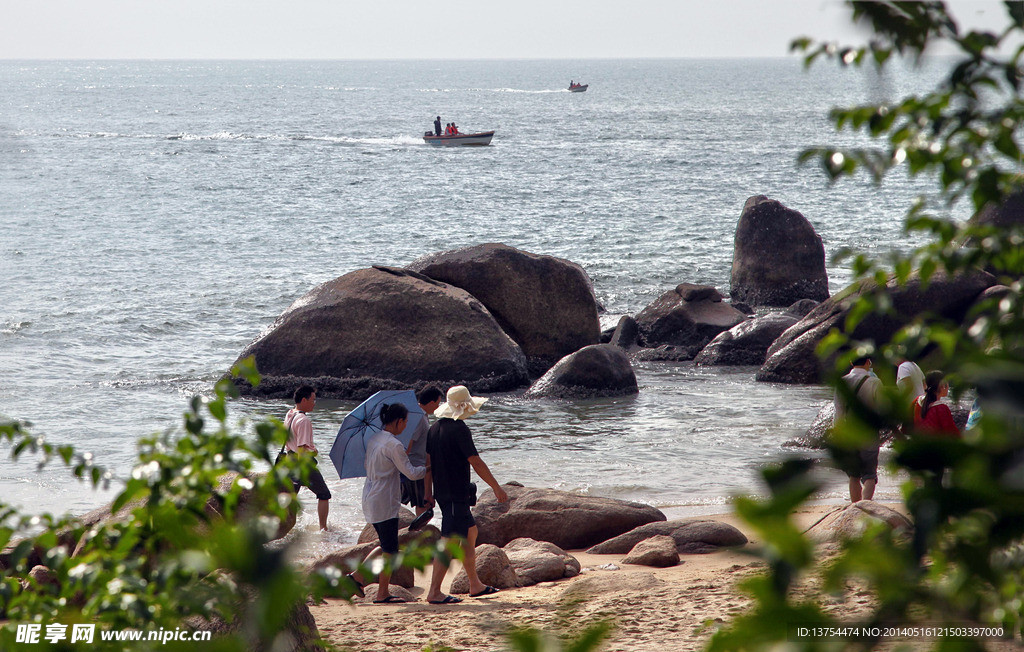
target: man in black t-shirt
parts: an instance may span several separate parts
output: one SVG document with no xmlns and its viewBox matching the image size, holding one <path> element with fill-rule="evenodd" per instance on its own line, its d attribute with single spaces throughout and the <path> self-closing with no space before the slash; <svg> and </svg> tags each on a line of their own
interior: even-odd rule
<svg viewBox="0 0 1024 652">
<path fill-rule="evenodd" d="M 477 452 L 470 430 L 463 420 L 476 413 L 487 398 L 472 397 L 465 386 L 454 386 L 447 391 L 447 402 L 434 412 L 438 419 L 427 433 L 428 472 L 425 481 L 426 501 L 436 500 L 442 515 L 442 537 L 458 536 L 463 538 L 464 565 L 470 585 L 470 596 L 477 597 L 496 593 L 497 589 L 483 584 L 476 573 L 475 552 L 477 529 L 470 507 L 475 503 L 475 486 L 470 483 L 470 466 L 492 489 L 499 502 L 506 502 L 508 497 Z M 435 558 L 427 601 L 433 604 L 449 604 L 462 601 L 458 597 L 442 594 L 440 587 L 450 563 Z"/>
</svg>

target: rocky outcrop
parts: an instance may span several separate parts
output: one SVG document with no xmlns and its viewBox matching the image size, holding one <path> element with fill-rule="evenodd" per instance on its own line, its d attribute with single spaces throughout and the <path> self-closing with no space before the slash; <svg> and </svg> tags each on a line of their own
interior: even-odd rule
<svg viewBox="0 0 1024 652">
<path fill-rule="evenodd" d="M 501 244 L 485 244 L 428 256 L 410 263 L 409 269 L 467 291 L 483 304 L 506 332 L 522 349 L 535 373 L 541 373 L 563 357 L 585 346 L 598 343 L 600 332 L 597 304 L 589 277 L 579 265 L 556 257 L 533 254 Z"/>
<path fill-rule="evenodd" d="M 518 345 L 508 337 L 485 307 L 466 291 L 404 269 L 375 267 L 352 272 L 315 288 L 294 303 L 243 351 L 238 360 L 253 356 L 263 379 L 257 388 L 240 381 L 242 393 L 267 397 L 288 397 L 301 382 L 316 385 L 320 396 L 358 400 L 380 389 L 403 389 L 431 382 L 443 387 L 463 383 L 477 392 L 503 391 L 527 384 L 526 359 Z"/>
<path fill-rule="evenodd" d="M 335 567 L 346 573 L 363 561 L 370 552 L 378 546 L 379 541 L 375 540 L 342 548 L 317 560 L 308 569 L 312 571 L 330 567 Z M 401 530 L 399 536 L 399 544 L 403 548 L 413 542 L 417 542 L 423 545 L 434 545 L 440 538 L 440 532 L 436 527 L 429 525 L 416 532 L 410 532 L 406 529 Z M 403 566 L 393 571 L 389 583 L 411 589 L 414 585 L 415 579 L 413 568 Z M 367 578 L 369 584 L 376 582 L 375 578 Z"/>
<path fill-rule="evenodd" d="M 609 594 L 626 593 L 632 596 L 642 596 L 652 591 L 665 586 L 665 581 L 658 578 L 652 573 L 646 572 L 620 573 L 598 573 L 594 572 L 583 575 L 573 580 L 562 592 L 563 599 L 570 600 L 574 602 L 594 596 Z"/>
<path fill-rule="evenodd" d="M 248 586 L 241 586 L 238 592 L 238 600 L 231 610 L 237 614 L 249 614 L 248 618 L 236 618 L 230 621 L 226 620 L 212 609 L 207 616 L 186 616 L 182 622 L 184 628 L 211 632 L 215 641 L 229 635 L 241 636 L 245 641 L 247 650 L 265 650 L 254 627 L 257 623 L 255 614 L 263 608 L 259 603 L 261 598 L 266 600 L 268 596 L 260 596 L 256 590 Z M 307 652 L 326 649 L 325 643 L 321 640 L 316 622 L 305 601 L 298 601 L 286 618 L 283 625 L 274 637 L 271 648 L 275 652 Z M 243 630 L 243 624 L 247 624 L 249 628 Z"/>
<path fill-rule="evenodd" d="M 525 537 L 540 541 L 547 541 L 567 550 L 585 548 L 622 534 L 647 523 L 665 520 L 665 515 L 659 510 L 648 505 L 609 498 L 591 497 L 549 489 L 528 488 L 513 484 L 505 484 L 504 488 L 510 497 L 508 503 L 498 503 L 491 490 L 484 491 L 473 511 L 478 529 L 478 542 L 504 546 L 514 539 Z"/>
<path fill-rule="evenodd" d="M 807 534 L 816 543 L 836 543 L 850 539 L 858 538 L 869 525 L 882 522 L 898 534 L 909 535 L 913 530 L 913 524 L 906 516 L 882 504 L 866 499 L 832 511 L 808 529 Z"/>
<path fill-rule="evenodd" d="M 636 544 L 626 557 L 622 559 L 622 563 L 627 564 L 642 565 L 661 568 L 674 566 L 679 564 L 680 556 L 672 537 L 663 535 L 655 535 Z"/>
<path fill-rule="evenodd" d="M 508 543 L 503 549 L 522 586 L 531 586 L 538 583 L 574 577 L 580 573 L 581 565 L 577 559 L 552 543 L 525 538 L 517 538 Z"/>
<path fill-rule="evenodd" d="M 532 385 L 525 394 L 526 398 L 548 398 L 579 399 L 636 394 L 638 390 L 637 380 L 628 356 L 622 348 L 611 344 L 598 344 L 585 347 L 561 360 Z"/>
<path fill-rule="evenodd" d="M 766 360 L 756 377 L 758 381 L 809 384 L 820 383 L 824 377 L 822 364 L 816 356 L 815 349 L 823 337 L 834 328 L 845 333 L 845 320 L 856 300 L 864 293 L 879 291 L 888 293 L 893 309 L 888 314 L 868 314 L 848 335 L 857 340 L 870 340 L 878 344 L 887 343 L 899 329 L 926 314 L 961 323 L 967 310 L 985 289 L 995 284 L 995 278 L 981 271 L 953 277 L 937 272 L 926 287 L 916 275 L 901 286 L 893 279 L 882 289 L 870 281 L 863 281 L 853 285 L 819 305 L 781 335 L 768 350 Z"/>
<path fill-rule="evenodd" d="M 494 545 L 485 544 L 476 546 L 476 568 L 478 576 L 484 584 L 500 589 L 514 588 L 522 585 L 508 557 L 502 549 Z M 468 577 L 464 569 L 460 569 L 452 581 L 450 592 L 456 594 L 466 594 L 470 592 Z"/>
<path fill-rule="evenodd" d="M 719 334 L 746 320 L 746 315 L 724 302 L 720 293 L 713 287 L 683 283 L 665 294 L 641 311 L 636 317 L 642 346 L 651 348 L 665 344 L 701 348 Z"/>
<path fill-rule="evenodd" d="M 670 536 L 676 543 L 676 548 L 680 553 L 691 554 L 700 554 L 714 552 L 726 547 L 741 546 L 747 544 L 747 538 L 737 529 L 730 525 L 708 520 L 671 520 L 673 521 L 654 522 L 640 526 L 630 531 L 591 547 L 587 552 L 594 554 L 623 554 L 629 552 L 641 541 L 656 536 Z"/>
<path fill-rule="evenodd" d="M 778 201 L 759 195 L 746 200 L 735 234 L 730 296 L 735 300 L 757 305 L 784 306 L 805 298 L 821 301 L 829 297 L 824 247 L 821 239 L 807 219 L 800 213 L 786 207 Z"/>
<path fill-rule="evenodd" d="M 695 364 L 708 365 L 762 365 L 765 360 L 768 348 L 782 333 L 798 321 L 798 317 L 784 313 L 773 313 L 745 321 L 715 337 L 694 359 Z"/>
<path fill-rule="evenodd" d="M 690 347 L 671 345 L 663 345 L 655 348 L 643 348 L 631 354 L 632 361 L 637 362 L 681 362 L 693 360 L 703 347 Z"/>
</svg>

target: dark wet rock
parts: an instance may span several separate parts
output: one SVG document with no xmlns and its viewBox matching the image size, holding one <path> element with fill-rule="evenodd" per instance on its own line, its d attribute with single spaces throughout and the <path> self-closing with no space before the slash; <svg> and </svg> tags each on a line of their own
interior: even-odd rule
<svg viewBox="0 0 1024 652">
<path fill-rule="evenodd" d="M 731 301 L 730 304 L 737 310 L 747 315 L 754 315 L 755 311 L 753 307 L 746 303 L 741 301 Z"/>
<path fill-rule="evenodd" d="M 643 346 L 651 348 L 664 344 L 701 348 L 722 332 L 746 320 L 746 315 L 723 301 L 720 293 L 713 287 L 682 283 L 642 310 L 636 317 L 640 333 L 640 341 Z"/>
<path fill-rule="evenodd" d="M 784 313 L 772 313 L 745 321 L 715 337 L 694 359 L 695 364 L 710 365 L 763 365 L 767 351 L 774 341 L 786 330 L 798 321 L 798 317 Z"/>
<path fill-rule="evenodd" d="M 665 535 L 656 535 L 638 542 L 621 562 L 627 564 L 642 565 L 661 568 L 676 566 L 680 561 L 680 556 L 673 538 Z"/>
<path fill-rule="evenodd" d="M 599 337 L 599 343 L 604 344 L 610 343 L 612 337 L 615 332 L 616 327 L 612 327 L 603 330 Z"/>
<path fill-rule="evenodd" d="M 525 398 L 545 398 L 584 399 L 600 397 L 628 395 L 638 393 L 637 380 L 628 356 L 620 347 L 610 344 L 598 344 L 585 347 L 561 360 L 532 385 L 525 394 Z"/>
<path fill-rule="evenodd" d="M 990 226 L 1004 229 L 1008 228 L 1024 226 L 1024 191 L 1018 191 L 1011 195 L 1001 204 L 988 206 L 973 216 L 970 221 L 971 225 Z"/>
<path fill-rule="evenodd" d="M 620 319 L 609 341 L 609 343 L 628 351 L 635 349 L 638 345 L 639 335 L 639 330 L 638 325 L 635 319 L 628 315 L 624 315 Z"/>
<path fill-rule="evenodd" d="M 856 340 L 870 340 L 880 345 L 888 342 L 897 331 L 919 317 L 930 314 L 961 323 L 967 310 L 985 289 L 995 284 L 995 278 L 981 271 L 953 277 L 937 272 L 925 289 L 916 274 L 902 287 L 892 279 L 883 290 L 889 294 L 893 307 L 892 313 L 884 315 L 870 314 L 849 335 Z M 816 346 L 832 328 L 843 331 L 850 308 L 863 293 L 877 290 L 878 286 L 870 281 L 862 281 L 851 286 L 817 306 L 802 319 L 782 334 L 769 348 L 766 361 L 756 376 L 758 381 L 809 384 L 820 383 L 824 377 L 822 365 L 815 353 Z"/>
<path fill-rule="evenodd" d="M 683 362 L 693 360 L 703 347 L 691 346 L 662 345 L 654 348 L 643 348 L 632 353 L 630 357 L 635 362 Z"/>
<path fill-rule="evenodd" d="M 483 584 L 500 589 L 516 588 L 522 585 L 508 557 L 502 549 L 494 545 L 485 544 L 476 546 L 476 568 L 478 576 Z M 468 577 L 464 569 L 460 569 L 452 581 L 450 592 L 454 594 L 468 594 L 470 590 Z"/>
<path fill-rule="evenodd" d="M 593 497 L 549 489 L 529 488 L 508 484 L 503 486 L 511 499 L 506 503 L 498 503 L 490 488 L 483 493 L 473 511 L 478 528 L 478 542 L 504 546 L 514 539 L 525 537 L 540 541 L 547 541 L 567 550 L 584 548 L 624 533 L 647 523 L 665 520 L 665 515 L 659 510 L 648 505 L 609 498 Z"/>
<path fill-rule="evenodd" d="M 679 520 L 654 522 L 640 526 L 621 535 L 611 538 L 588 549 L 587 553 L 598 554 L 624 554 L 633 549 L 637 543 L 653 536 L 668 536 L 673 538 L 680 553 L 689 554 L 700 554 L 718 551 L 722 548 L 741 546 L 747 544 L 747 538 L 737 529 L 730 525 L 708 520 Z"/>
<path fill-rule="evenodd" d="M 837 509 L 829 513 L 808 529 L 807 534 L 811 540 L 820 543 L 837 543 L 845 540 L 858 538 L 869 524 L 884 523 L 898 534 L 907 535 L 913 531 L 913 524 L 906 516 L 882 504 L 873 501 L 863 500 Z"/>
<path fill-rule="evenodd" d="M 554 544 L 527 538 L 516 538 L 502 548 L 510 562 L 519 580 L 521 586 L 531 586 L 541 582 L 552 581 L 573 577 L 580 573 L 581 565 L 577 559 Z"/>
<path fill-rule="evenodd" d="M 467 291 L 484 305 L 510 337 L 520 346 L 530 362 L 531 371 L 541 373 L 563 357 L 585 346 L 598 343 L 600 330 L 597 304 L 589 277 L 579 265 L 556 257 L 529 253 L 501 244 L 485 244 L 423 257 L 410 264 L 410 269 Z"/>
<path fill-rule="evenodd" d="M 783 314 L 794 316 L 798 318 L 802 318 L 805 316 L 821 303 L 820 302 L 812 299 L 802 299 L 795 302 L 786 309 Z"/>
<path fill-rule="evenodd" d="M 480 302 L 464 290 L 400 268 L 376 267 L 358 270 L 318 286 L 290 306 L 265 332 L 261 334 L 239 355 L 240 360 L 253 355 L 263 380 L 257 388 L 239 381 L 242 393 L 265 397 L 288 397 L 299 384 L 308 382 L 316 387 L 320 396 L 360 400 L 380 389 L 404 389 L 430 382 L 443 387 L 463 383 L 477 392 L 503 391 L 527 384 L 526 357 Z"/>
<path fill-rule="evenodd" d="M 823 242 L 811 224 L 801 213 L 763 195 L 750 197 L 746 202 L 736 230 L 730 295 L 734 301 L 742 301 L 755 305 L 786 306 L 800 299 L 826 300 L 829 295 Z"/>
</svg>

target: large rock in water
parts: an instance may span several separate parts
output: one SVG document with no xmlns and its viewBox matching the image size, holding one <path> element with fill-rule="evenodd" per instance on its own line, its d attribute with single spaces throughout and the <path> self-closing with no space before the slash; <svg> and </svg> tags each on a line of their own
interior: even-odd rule
<svg viewBox="0 0 1024 652">
<path fill-rule="evenodd" d="M 485 491 L 473 511 L 478 529 L 478 544 L 489 543 L 502 547 L 517 538 L 524 537 L 552 543 L 563 549 L 585 548 L 650 522 L 664 521 L 666 517 L 661 511 L 648 505 L 609 498 L 591 497 L 556 490 L 528 488 L 507 483 L 504 487 L 510 499 L 507 503 L 498 503 L 492 491 Z"/>
<path fill-rule="evenodd" d="M 746 320 L 746 315 L 723 301 L 722 295 L 713 287 L 684 283 L 665 293 L 636 316 L 642 345 L 646 347 L 656 347 L 663 344 L 701 348 L 719 334 Z"/>
<path fill-rule="evenodd" d="M 759 195 L 746 200 L 735 235 L 730 297 L 734 300 L 756 305 L 787 306 L 794 302 L 805 298 L 822 301 L 829 297 L 824 248 L 821 238 L 807 219 L 800 213 L 786 207 L 778 201 Z"/>
<path fill-rule="evenodd" d="M 408 268 L 437 280 L 464 289 L 478 299 L 486 307 L 509 336 L 518 343 L 529 360 L 532 371 L 539 374 L 565 356 L 585 346 L 598 343 L 600 335 L 598 308 L 589 277 L 579 265 L 556 257 L 532 254 L 501 244 L 485 244 L 428 256 L 414 261 Z"/>
<path fill-rule="evenodd" d="M 710 365 L 763 365 L 768 349 L 781 334 L 807 314 L 818 303 L 808 298 L 795 303 L 782 313 L 771 313 L 748 320 L 716 336 L 694 359 L 695 364 Z"/>
<path fill-rule="evenodd" d="M 572 399 L 581 399 L 634 394 L 638 393 L 637 380 L 628 356 L 622 348 L 612 344 L 598 344 L 585 347 L 561 360 L 532 385 L 524 396 L 528 398 L 542 397 Z"/>
<path fill-rule="evenodd" d="M 415 387 L 429 381 L 443 387 L 463 383 L 477 392 L 503 391 L 525 385 L 528 379 L 525 356 L 520 348 L 508 337 L 485 307 L 466 291 L 404 269 L 377 267 L 352 272 L 315 288 L 295 302 L 242 352 L 238 359 L 253 355 L 263 380 L 257 388 L 240 382 L 243 393 L 271 397 L 289 396 L 300 383 L 307 382 L 316 386 L 321 396 L 358 400 L 377 390 Z"/>
<path fill-rule="evenodd" d="M 863 319 L 848 335 L 857 340 L 871 340 L 878 344 L 887 343 L 899 329 L 911 323 L 914 319 L 928 314 L 956 322 L 962 322 L 966 312 L 980 294 L 995 283 L 995 278 L 984 272 L 979 271 L 953 277 L 937 272 L 925 288 L 917 274 L 901 286 L 892 278 L 884 289 L 889 295 L 894 310 L 885 315 L 872 314 Z M 879 289 L 873 281 L 861 281 L 823 302 L 780 336 L 768 350 L 765 363 L 756 375 L 757 381 L 811 384 L 820 383 L 824 377 L 822 365 L 815 353 L 816 346 L 832 328 L 845 332 L 845 320 L 851 308 L 862 293 Z"/>
</svg>

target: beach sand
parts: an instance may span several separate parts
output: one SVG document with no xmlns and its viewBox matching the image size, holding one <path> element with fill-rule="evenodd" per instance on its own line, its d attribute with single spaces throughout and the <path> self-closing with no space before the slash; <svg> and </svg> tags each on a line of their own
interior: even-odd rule
<svg viewBox="0 0 1024 652">
<path fill-rule="evenodd" d="M 611 619 L 616 627 L 602 650 L 640 652 L 702 649 L 716 627 L 744 611 L 753 602 L 736 587 L 740 580 L 764 569 L 763 563 L 741 549 L 698 555 L 683 555 L 681 564 L 667 569 L 621 564 L 622 555 L 595 555 L 571 551 L 585 569 L 614 563 L 619 570 L 590 570 L 577 577 L 523 588 L 507 589 L 494 595 L 476 599 L 465 596 L 462 603 L 449 606 L 427 605 L 424 595 L 429 576 L 418 575 L 412 592 L 418 602 L 390 605 L 332 600 L 310 607 L 323 637 L 340 649 L 363 652 L 382 650 L 416 651 L 432 645 L 434 650 L 488 651 L 509 649 L 503 634 L 511 627 L 528 626 L 555 632 L 577 631 L 599 619 Z M 832 504 L 806 505 L 794 518 L 805 529 L 838 506 Z M 694 516 L 690 518 L 726 522 L 740 529 L 750 540 L 747 551 L 760 544 L 752 530 L 732 514 Z M 843 608 L 848 616 L 869 606 L 869 595 L 853 593 Z M 446 591 L 457 569 L 456 561 L 442 586 Z"/>
</svg>

